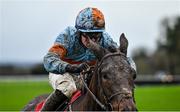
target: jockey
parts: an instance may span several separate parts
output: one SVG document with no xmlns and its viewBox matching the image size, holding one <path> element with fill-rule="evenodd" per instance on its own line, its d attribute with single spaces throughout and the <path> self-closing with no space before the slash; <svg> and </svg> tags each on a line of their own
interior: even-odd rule
<svg viewBox="0 0 180 112">
<path fill-rule="evenodd" d="M 62 32 L 58 35 L 53 46 L 49 49 L 49 51 L 44 57 L 44 65 L 45 69 L 49 72 L 49 81 L 54 90 L 46 100 L 46 101 L 42 108 L 42 111 L 48 111 L 48 110 L 52 111 L 57 109 L 59 105 L 68 99 L 71 98 L 72 94 L 78 89 L 76 82 L 73 77 L 78 77 L 79 73 L 88 67 L 88 65 L 94 65 L 96 61 L 96 58 L 94 54 L 88 49 L 87 44 L 87 37 L 93 41 L 97 43 L 104 48 L 112 47 L 117 48 L 117 43 L 115 43 L 107 32 L 105 32 L 105 22 L 104 17 L 101 11 L 96 8 L 92 8 L 88 7 L 80 11 L 76 19 L 75 27 L 68 27 Z M 130 63 L 131 65 L 135 65 L 131 59 Z"/>
</svg>

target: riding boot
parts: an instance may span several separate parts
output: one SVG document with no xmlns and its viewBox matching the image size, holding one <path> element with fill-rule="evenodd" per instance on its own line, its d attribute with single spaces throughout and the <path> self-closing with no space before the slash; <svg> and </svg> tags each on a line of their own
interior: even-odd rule
<svg viewBox="0 0 180 112">
<path fill-rule="evenodd" d="M 56 90 L 53 91 L 46 100 L 46 101 L 41 110 L 42 111 L 55 111 L 59 106 L 60 105 L 65 101 L 68 100 L 68 97 L 64 95 L 61 91 L 56 89 Z"/>
</svg>

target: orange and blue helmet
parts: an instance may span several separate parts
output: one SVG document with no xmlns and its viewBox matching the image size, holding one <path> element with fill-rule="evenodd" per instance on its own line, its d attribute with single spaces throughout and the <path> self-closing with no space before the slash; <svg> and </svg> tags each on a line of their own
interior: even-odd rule
<svg viewBox="0 0 180 112">
<path fill-rule="evenodd" d="M 78 15 L 77 16 L 75 26 L 78 31 L 85 32 L 103 32 L 105 29 L 105 23 L 104 16 L 101 11 L 96 8 L 93 8 L 89 7 L 87 8 L 86 8 L 80 11 Z"/>
</svg>

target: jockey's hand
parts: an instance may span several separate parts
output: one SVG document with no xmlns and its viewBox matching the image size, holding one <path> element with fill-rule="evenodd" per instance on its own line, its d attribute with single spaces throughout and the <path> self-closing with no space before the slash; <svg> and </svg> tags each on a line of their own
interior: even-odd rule
<svg viewBox="0 0 180 112">
<path fill-rule="evenodd" d="M 76 65 L 68 64 L 66 67 L 66 72 L 73 73 L 78 73 L 82 72 L 82 71 L 87 69 L 88 67 L 89 69 L 89 65 L 85 63 L 81 63 L 83 64 Z"/>
</svg>

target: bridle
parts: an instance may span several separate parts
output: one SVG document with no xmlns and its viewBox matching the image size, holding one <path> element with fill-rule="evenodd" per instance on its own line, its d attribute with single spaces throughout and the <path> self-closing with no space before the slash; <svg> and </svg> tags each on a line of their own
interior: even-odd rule
<svg viewBox="0 0 180 112">
<path fill-rule="evenodd" d="M 108 110 L 112 110 L 112 104 L 110 102 L 112 98 L 116 96 L 121 95 L 120 100 L 122 100 L 122 98 L 132 98 L 132 96 L 129 96 L 127 93 L 119 91 L 115 93 L 108 97 L 104 91 L 104 89 L 100 82 L 100 72 L 99 68 L 100 69 L 102 64 L 104 60 L 110 57 L 115 56 L 122 56 L 126 57 L 127 56 L 123 53 L 119 52 L 114 52 L 116 53 L 111 53 L 107 54 L 96 64 L 95 68 L 94 73 L 98 75 L 98 85 L 101 89 L 102 87 L 102 94 L 104 97 L 105 103 L 103 103 L 94 95 L 85 82 L 83 76 L 87 73 L 88 73 L 90 69 L 87 69 L 87 70 L 80 73 L 81 79 L 85 87 L 92 97 L 102 109 L 108 111 Z"/>
</svg>

